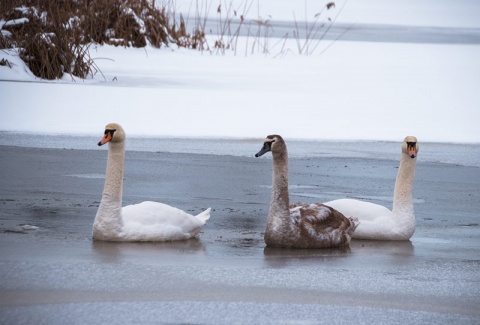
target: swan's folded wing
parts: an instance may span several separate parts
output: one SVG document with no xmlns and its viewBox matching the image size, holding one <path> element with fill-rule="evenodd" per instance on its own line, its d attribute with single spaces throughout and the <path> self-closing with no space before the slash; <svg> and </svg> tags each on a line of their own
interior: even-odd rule
<svg viewBox="0 0 480 325">
<path fill-rule="evenodd" d="M 140 223 L 144 225 L 167 224 L 179 226 L 186 222 L 189 223 L 196 218 L 180 209 L 162 203 L 149 201 L 146 201 L 138 204 L 129 205 L 122 208 L 122 218 L 125 223 L 133 222 Z"/>
<path fill-rule="evenodd" d="M 309 237 L 319 241 L 331 242 L 335 246 L 348 244 L 357 225 L 352 220 L 347 218 L 341 213 L 328 206 L 319 203 L 311 204 L 310 205 L 297 203 L 290 206 L 291 218 L 293 223 L 301 229 L 302 236 Z"/>
<path fill-rule="evenodd" d="M 122 235 L 130 240 L 143 241 L 159 241 L 182 240 L 194 237 L 199 233 L 205 222 L 179 209 L 162 203 L 147 201 L 138 204 L 126 206 L 122 208 L 122 217 L 124 225 L 123 224 Z"/>
</svg>

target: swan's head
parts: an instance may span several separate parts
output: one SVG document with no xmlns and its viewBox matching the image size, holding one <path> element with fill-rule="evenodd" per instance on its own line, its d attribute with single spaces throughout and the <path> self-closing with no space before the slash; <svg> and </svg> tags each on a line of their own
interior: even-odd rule
<svg viewBox="0 0 480 325">
<path fill-rule="evenodd" d="M 124 141 L 125 137 L 125 133 L 123 129 L 119 124 L 115 123 L 109 123 L 105 128 L 104 135 L 102 139 L 98 142 L 98 146 L 104 145 L 105 144 L 109 142 L 116 143 Z"/>
<path fill-rule="evenodd" d="M 404 140 L 402 144 L 402 153 L 407 155 L 412 159 L 416 158 L 419 150 L 419 146 L 417 140 L 417 138 L 413 136 L 407 136 Z"/>
<path fill-rule="evenodd" d="M 284 141 L 282 137 L 278 135 L 269 135 L 264 141 L 263 147 L 261 149 L 256 155 L 255 153 L 255 157 L 259 157 L 266 153 L 267 152 L 271 151 L 272 153 L 283 152 L 286 150 L 286 146 Z"/>
</svg>

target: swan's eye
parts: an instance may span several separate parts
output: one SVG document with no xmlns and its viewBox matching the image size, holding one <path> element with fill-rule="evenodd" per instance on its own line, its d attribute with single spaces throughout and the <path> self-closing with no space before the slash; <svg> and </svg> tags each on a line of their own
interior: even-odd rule
<svg viewBox="0 0 480 325">
<path fill-rule="evenodd" d="M 416 142 L 406 142 L 407 144 L 407 148 L 411 149 L 409 148 L 415 148 L 416 146 Z"/>
<path fill-rule="evenodd" d="M 264 142 L 264 147 L 269 148 L 267 149 L 271 150 L 272 145 L 276 140 L 276 138 L 272 136 L 267 136 L 266 140 Z"/>
<path fill-rule="evenodd" d="M 116 130 L 117 129 L 106 129 L 104 133 L 105 135 L 110 134 L 113 138 L 113 135 Z"/>
<path fill-rule="evenodd" d="M 273 143 L 275 142 L 275 139 L 274 139 L 271 141 L 265 142 L 264 145 L 265 146 L 269 148 L 267 149 L 271 151 Z"/>
</svg>

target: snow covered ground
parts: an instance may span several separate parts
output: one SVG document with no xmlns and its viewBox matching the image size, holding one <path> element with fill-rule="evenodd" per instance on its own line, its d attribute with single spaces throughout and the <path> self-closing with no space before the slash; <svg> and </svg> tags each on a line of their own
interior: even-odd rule
<svg viewBox="0 0 480 325">
<path fill-rule="evenodd" d="M 196 137 L 217 137 L 263 138 L 266 134 L 278 133 L 288 138 L 348 140 L 386 140 L 401 141 L 405 135 L 415 135 L 422 141 L 480 143 L 480 59 L 480 44 L 452 44 L 374 42 L 324 41 L 318 49 L 329 48 L 322 54 L 317 52 L 310 56 L 301 56 L 295 53 L 295 40 L 289 40 L 285 48 L 292 49 L 279 56 L 280 46 L 272 47 L 278 39 L 268 39 L 272 55 L 251 54 L 252 38 L 241 37 L 236 54 L 215 55 L 182 49 L 127 49 L 108 46 L 91 48 L 91 54 L 103 75 L 98 73 L 93 80 L 73 80 L 69 77 L 54 82 L 37 80 L 11 52 L 0 51 L 0 59 L 5 58 L 14 65 L 11 69 L 0 65 L 0 131 L 82 134 L 99 134 L 108 122 L 120 122 L 130 135 Z M 472 33 L 480 32 L 480 3 L 476 1 L 372 1 L 349 1 L 336 21 L 341 23 L 396 24 L 411 26 L 433 26 L 449 28 L 471 28 Z M 300 2 L 268 0 L 255 3 L 249 14 L 291 21 L 293 11 L 303 14 L 305 2 L 309 12 L 315 13 L 313 1 Z M 177 1 L 177 9 L 187 14 L 190 0 Z M 215 16 L 215 8 L 208 14 Z M 343 3 L 337 2 L 337 11 Z"/>
</svg>

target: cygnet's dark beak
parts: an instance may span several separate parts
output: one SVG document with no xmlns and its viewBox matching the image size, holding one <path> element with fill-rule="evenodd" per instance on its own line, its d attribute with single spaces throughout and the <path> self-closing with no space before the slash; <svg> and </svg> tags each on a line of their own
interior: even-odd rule
<svg viewBox="0 0 480 325">
<path fill-rule="evenodd" d="M 256 154 L 255 153 L 255 157 L 259 157 L 266 153 L 267 152 L 271 151 L 271 142 L 265 142 L 261 150 Z"/>
</svg>

